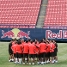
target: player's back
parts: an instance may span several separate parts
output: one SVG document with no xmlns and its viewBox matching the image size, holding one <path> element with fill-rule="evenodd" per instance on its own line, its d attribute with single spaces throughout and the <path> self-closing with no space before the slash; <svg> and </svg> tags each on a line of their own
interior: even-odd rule
<svg viewBox="0 0 67 67">
<path fill-rule="evenodd" d="M 46 52 L 46 44 L 44 43 L 40 43 L 40 53 L 45 52 Z"/>
<path fill-rule="evenodd" d="M 29 46 L 29 54 L 35 54 L 35 45 L 31 44 Z"/>
<path fill-rule="evenodd" d="M 21 44 L 19 46 L 17 43 L 16 48 L 16 52 L 18 53 L 22 53 L 22 49 Z"/>
<path fill-rule="evenodd" d="M 28 44 L 29 45 L 28 43 L 24 43 L 23 48 L 23 53 L 28 53 L 29 48 Z"/>
</svg>

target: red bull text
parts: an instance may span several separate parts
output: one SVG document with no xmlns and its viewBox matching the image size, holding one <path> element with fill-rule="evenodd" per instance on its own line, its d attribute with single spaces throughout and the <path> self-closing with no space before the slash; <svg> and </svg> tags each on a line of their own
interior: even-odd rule
<svg viewBox="0 0 67 67">
<path fill-rule="evenodd" d="M 49 39 L 57 39 L 55 38 L 59 39 L 63 39 L 61 38 L 66 39 L 67 39 L 67 30 L 59 30 L 59 32 L 57 33 L 53 32 L 50 30 L 46 30 L 45 37 Z"/>
</svg>

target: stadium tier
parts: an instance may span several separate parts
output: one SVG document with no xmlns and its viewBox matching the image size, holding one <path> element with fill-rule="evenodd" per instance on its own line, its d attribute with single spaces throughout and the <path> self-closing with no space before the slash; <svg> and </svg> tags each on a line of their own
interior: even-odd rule
<svg viewBox="0 0 67 67">
<path fill-rule="evenodd" d="M 67 8 L 66 10 L 66 2 L 67 4 L 66 0 L 48 0 L 48 2 L 46 14 L 44 23 L 44 27 L 56 27 L 60 26 L 58 27 L 63 26 L 67 26 L 67 22 L 66 13 Z"/>
<path fill-rule="evenodd" d="M 0 28 L 29 28 L 27 27 L 35 28 L 35 27 L 37 20 L 38 16 L 41 3 L 41 0 L 0 0 Z"/>
</svg>

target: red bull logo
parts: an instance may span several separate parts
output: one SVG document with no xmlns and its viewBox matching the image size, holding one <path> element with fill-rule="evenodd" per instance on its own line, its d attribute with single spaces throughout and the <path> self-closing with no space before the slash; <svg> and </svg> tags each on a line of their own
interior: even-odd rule
<svg viewBox="0 0 67 67">
<path fill-rule="evenodd" d="M 2 38 L 6 38 L 4 37 L 13 38 L 11 39 L 15 38 L 19 39 L 20 38 L 25 38 L 23 37 L 30 39 L 29 34 L 30 36 L 30 31 L 27 32 L 27 33 L 23 31 L 16 28 L 13 29 L 7 32 L 4 32 L 4 30 L 2 30 L 2 35 L 4 35 L 0 37 Z"/>
<path fill-rule="evenodd" d="M 31 38 L 29 37 L 30 31 L 27 32 L 29 33 L 26 33 L 22 31 L 20 31 L 19 33 L 18 31 L 17 37 L 21 38 L 25 37 L 26 38 Z"/>
<path fill-rule="evenodd" d="M 10 38 L 14 37 L 14 33 L 11 31 L 6 32 L 6 34 L 2 29 L 2 34 L 4 35 L 0 38 L 5 38 L 6 37 Z"/>
</svg>

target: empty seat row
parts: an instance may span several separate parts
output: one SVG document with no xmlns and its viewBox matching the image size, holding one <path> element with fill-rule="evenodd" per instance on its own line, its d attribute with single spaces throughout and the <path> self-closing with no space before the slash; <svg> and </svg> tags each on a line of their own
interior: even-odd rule
<svg viewBox="0 0 67 67">
<path fill-rule="evenodd" d="M 37 19 L 39 13 L 41 2 L 41 0 L 0 0 L 0 21 L 1 25 L 5 24 L 9 25 L 7 24 L 14 24 L 27 25 L 36 25 Z"/>
<path fill-rule="evenodd" d="M 44 22 L 44 26 L 49 26 L 49 27 L 54 25 L 55 26 L 67 26 L 67 22 L 66 13 L 66 3 L 67 1 L 65 0 L 48 0 L 48 2 L 46 14 Z"/>
</svg>

